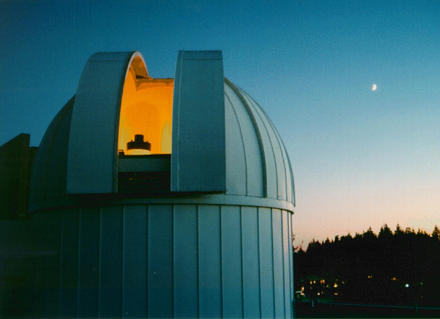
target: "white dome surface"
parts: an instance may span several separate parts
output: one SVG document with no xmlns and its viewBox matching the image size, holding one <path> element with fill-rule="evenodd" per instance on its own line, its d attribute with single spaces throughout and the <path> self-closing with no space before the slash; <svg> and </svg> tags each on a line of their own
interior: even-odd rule
<svg viewBox="0 0 440 319">
<path fill-rule="evenodd" d="M 286 149 L 275 127 L 263 110 L 247 93 L 237 87 L 227 79 L 224 79 L 225 140 L 226 192 L 222 195 L 237 195 L 241 197 L 248 197 L 273 200 L 283 202 L 286 209 L 292 211 L 295 203 L 294 183 L 291 165 Z M 72 112 L 75 105 L 73 97 L 56 116 L 48 128 L 40 144 L 33 168 L 30 195 L 30 211 L 44 208 L 74 205 L 76 199 L 67 193 L 66 189 L 68 153 Z M 215 194 L 200 194 L 196 196 L 215 196 Z M 175 193 L 170 193 L 168 197 L 174 197 Z"/>
</svg>

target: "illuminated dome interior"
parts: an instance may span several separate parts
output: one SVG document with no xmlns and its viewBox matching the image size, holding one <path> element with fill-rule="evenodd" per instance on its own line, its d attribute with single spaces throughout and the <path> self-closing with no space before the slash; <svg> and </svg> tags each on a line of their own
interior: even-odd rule
<svg viewBox="0 0 440 319">
<path fill-rule="evenodd" d="M 130 155 L 171 154 L 172 133 L 171 129 L 174 79 L 155 79 L 148 76 L 143 63 L 139 57 L 136 57 L 130 66 L 124 84 L 123 92 L 121 103 L 118 144 L 118 150 L 119 154 Z M 149 149 L 135 148 L 129 148 L 127 144 L 135 140 L 135 135 L 143 135 L 143 140 L 149 144 Z M 139 68 L 144 68 L 145 72 L 139 73 Z"/>
</svg>

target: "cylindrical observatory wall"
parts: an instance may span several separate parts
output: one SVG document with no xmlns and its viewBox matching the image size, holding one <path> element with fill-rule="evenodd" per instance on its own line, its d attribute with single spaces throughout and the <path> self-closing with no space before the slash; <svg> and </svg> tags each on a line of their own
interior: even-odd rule
<svg viewBox="0 0 440 319">
<path fill-rule="evenodd" d="M 211 318 L 291 318 L 293 294 L 292 227 L 291 213 L 285 210 L 272 208 L 233 205 L 193 204 L 138 204 L 67 210 L 38 214 L 34 219 L 50 235 L 51 249 L 59 254 L 52 257 L 51 267 L 41 267 L 37 280 L 44 285 L 36 303 L 42 314 L 62 318 L 77 316 L 83 318 L 171 318 L 188 317 Z M 48 266 L 47 257 L 43 262 Z"/>
</svg>

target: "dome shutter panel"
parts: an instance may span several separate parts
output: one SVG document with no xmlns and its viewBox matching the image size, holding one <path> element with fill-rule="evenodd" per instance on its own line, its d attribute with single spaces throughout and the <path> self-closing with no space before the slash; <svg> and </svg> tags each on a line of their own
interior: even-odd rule
<svg viewBox="0 0 440 319">
<path fill-rule="evenodd" d="M 116 191 L 116 143 L 117 139 L 120 103 L 123 85 L 127 68 L 134 52 L 110 52 L 108 53 L 97 53 L 90 58 L 81 76 L 75 100 L 71 123 L 69 142 L 67 170 L 67 193 L 74 194 L 97 193 L 111 193 Z"/>
<path fill-rule="evenodd" d="M 223 68 L 221 51 L 180 51 L 177 63 L 174 92 L 173 113 L 173 130 L 171 164 L 171 190 L 177 192 L 224 192 L 226 187 L 225 136 L 225 117 Z"/>
</svg>

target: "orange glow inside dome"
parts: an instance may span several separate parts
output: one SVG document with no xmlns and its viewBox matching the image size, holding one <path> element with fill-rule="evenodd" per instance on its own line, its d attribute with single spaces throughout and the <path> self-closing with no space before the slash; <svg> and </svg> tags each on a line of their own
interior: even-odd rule
<svg viewBox="0 0 440 319">
<path fill-rule="evenodd" d="M 119 152 L 123 151 L 125 155 L 171 154 L 172 132 L 172 115 L 173 93 L 174 79 L 154 79 L 148 76 L 144 69 L 141 75 L 138 73 L 139 63 L 135 58 L 128 71 L 124 84 L 121 102 L 118 147 Z M 135 140 L 135 135 L 143 135 L 143 141 L 148 142 L 150 150 L 139 148 L 134 148 L 128 149 L 128 143 Z"/>
</svg>

